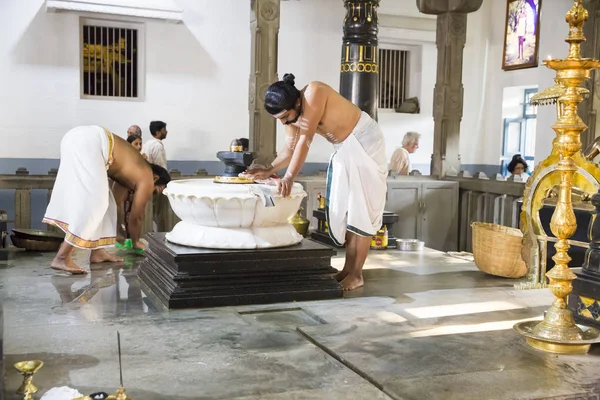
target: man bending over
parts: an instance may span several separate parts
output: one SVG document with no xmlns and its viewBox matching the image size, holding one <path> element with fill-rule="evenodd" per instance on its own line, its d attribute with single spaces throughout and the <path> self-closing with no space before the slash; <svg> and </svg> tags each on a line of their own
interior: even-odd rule
<svg viewBox="0 0 600 400">
<path fill-rule="evenodd" d="M 279 182 L 279 193 L 285 197 L 290 194 L 293 182 L 303 166 L 315 133 L 320 134 L 333 144 L 334 152 L 330 160 L 327 177 L 326 212 L 330 236 L 339 247 L 346 243 L 346 256 L 344 268 L 335 276 L 345 290 L 352 290 L 363 285 L 362 271 L 370 246 L 372 236 L 381 228 L 387 188 L 386 180 L 387 167 L 384 138 L 378 124 L 367 114 L 327 85 L 320 82 L 311 82 L 301 90 L 296 89 L 293 75 L 287 73 L 282 80 L 273 84 L 267 89 L 264 101 L 266 110 L 285 125 L 286 143 L 270 167 L 264 168 L 259 167 L 246 171 L 247 175 L 255 179 L 266 179 L 278 170 L 288 167 L 284 177 Z"/>
<path fill-rule="evenodd" d="M 66 271 L 75 274 L 87 274 L 86 270 L 80 268 L 72 259 L 74 248 L 91 249 L 90 263 L 123 261 L 103 248 L 115 245 L 117 230 L 117 204 L 122 204 L 129 188 L 135 191 L 130 216 L 129 227 L 134 248 L 144 249 L 144 245 L 140 240 L 143 216 L 146 204 L 157 186 L 165 186 L 171 178 L 163 167 L 149 164 L 134 147 L 124 140 L 99 126 L 82 126 L 73 129 L 66 133 L 61 142 L 61 156 L 59 169 L 43 222 L 57 226 L 65 232 L 65 240 L 51 264 L 53 269 Z M 109 177 L 115 182 L 113 186 L 114 196 L 109 185 Z"/>
</svg>

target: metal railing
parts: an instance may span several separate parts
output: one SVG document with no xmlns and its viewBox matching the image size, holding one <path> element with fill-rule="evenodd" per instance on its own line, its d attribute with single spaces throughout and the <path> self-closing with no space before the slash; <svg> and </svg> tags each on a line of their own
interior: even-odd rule
<svg viewBox="0 0 600 400">
<path fill-rule="evenodd" d="M 459 182 L 459 251 L 471 251 L 471 222 L 489 222 L 517 228 L 520 210 L 517 202 L 522 197 L 525 186 L 524 182 L 491 179 L 482 174 L 476 174 L 472 177 L 461 174 L 455 177 L 447 176 L 443 179 Z M 26 169 L 20 168 L 12 175 L 0 175 L 0 190 L 14 190 L 14 216 L 9 215 L 9 222 L 14 223 L 15 228 L 32 228 L 32 190 L 47 190 L 46 205 L 50 199 L 57 171 L 54 169 L 49 171 L 47 175 L 30 175 Z M 153 231 L 153 213 L 152 202 L 148 202 L 143 222 L 142 234 Z M 165 226 L 167 231 L 171 230 L 179 220 L 170 207 L 169 203 L 163 203 L 169 209 L 159 213 L 165 217 Z M 182 175 L 178 170 L 172 169 L 170 173 L 173 180 L 188 179 L 196 177 L 209 177 L 205 170 L 199 170 L 193 175 Z M 58 229 L 48 225 L 45 229 L 52 230 Z"/>
<path fill-rule="evenodd" d="M 486 222 L 518 228 L 520 209 L 518 202 L 522 197 L 525 187 L 525 182 L 493 178 L 489 178 L 482 173 L 471 176 L 462 173 L 457 176 L 447 176 L 443 179 L 459 182 L 459 251 L 472 251 L 472 232 L 471 223 L 476 222 Z"/>
</svg>

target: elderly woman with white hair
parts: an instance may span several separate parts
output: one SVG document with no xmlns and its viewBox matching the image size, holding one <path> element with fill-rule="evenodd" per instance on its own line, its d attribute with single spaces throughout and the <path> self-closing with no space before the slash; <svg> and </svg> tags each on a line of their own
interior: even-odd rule
<svg viewBox="0 0 600 400">
<path fill-rule="evenodd" d="M 408 175 L 412 169 L 412 166 L 410 160 L 409 155 L 415 152 L 419 145 L 420 134 L 416 132 L 407 132 L 404 137 L 402 143 L 402 147 L 396 149 L 391 158 L 389 169 L 389 174 L 404 175 Z"/>
</svg>

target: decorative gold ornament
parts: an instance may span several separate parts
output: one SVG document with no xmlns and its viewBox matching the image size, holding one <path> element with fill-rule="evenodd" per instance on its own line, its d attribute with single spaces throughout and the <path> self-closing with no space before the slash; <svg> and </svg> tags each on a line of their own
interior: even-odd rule
<svg viewBox="0 0 600 400">
<path fill-rule="evenodd" d="M 243 147 L 241 142 L 237 139 L 235 139 L 231 142 L 230 147 L 230 151 L 233 152 L 241 152 L 243 151 Z"/>
<path fill-rule="evenodd" d="M 582 0 L 574 0 L 573 6 L 565 16 L 570 28 L 566 41 L 570 45 L 567 59 L 546 59 L 543 64 L 556 71 L 555 86 L 542 92 L 535 101 L 557 101 L 557 121 L 552 127 L 556 133 L 551 154 L 537 166 L 525 189 L 521 224 L 525 239 L 524 247 L 535 250 L 528 263 L 533 280 L 524 287 L 542 287 L 546 285 L 544 274 L 548 277 L 550 290 L 556 298 L 552 305 L 546 312 L 543 321 L 528 321 L 515 324 L 514 329 L 526 337 L 529 345 L 537 349 L 555 353 L 572 354 L 584 354 L 588 352 L 591 344 L 599 341 L 600 332 L 593 328 L 583 329 L 576 325 L 571 311 L 567 307 L 566 299 L 572 290 L 572 282 L 576 277 L 567 264 L 571 261 L 568 251 L 570 244 L 569 238 L 575 233 L 577 226 L 572 201 L 572 190 L 574 185 L 591 194 L 599 189 L 600 168 L 586 159 L 581 149 L 580 135 L 587 127 L 578 115 L 577 108 L 587 92 L 580 87 L 590 76 L 590 71 L 600 67 L 600 61 L 581 57 L 581 44 L 585 39 L 582 28 L 589 15 L 582 5 Z M 558 190 L 555 210 L 549 227 L 557 239 L 555 245 L 556 255 L 552 258 L 556 265 L 545 274 L 545 251 L 539 251 L 539 242 L 547 239 L 543 233 L 539 217 L 539 211 L 543 205 L 546 192 L 558 183 Z"/>
<path fill-rule="evenodd" d="M 23 376 L 23 381 L 16 393 L 21 396 L 23 396 L 23 400 L 32 400 L 31 394 L 37 393 L 38 389 L 32 382 L 33 376 L 44 364 L 42 361 L 36 360 L 31 361 L 25 361 L 19 362 L 14 364 L 15 369 Z"/>
</svg>

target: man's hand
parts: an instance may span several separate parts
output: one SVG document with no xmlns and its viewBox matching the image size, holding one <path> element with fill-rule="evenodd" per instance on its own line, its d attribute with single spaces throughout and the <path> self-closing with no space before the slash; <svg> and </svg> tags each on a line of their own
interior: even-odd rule
<svg viewBox="0 0 600 400">
<path fill-rule="evenodd" d="M 163 192 L 165 188 L 165 186 L 163 185 L 158 185 L 160 186 L 155 186 L 154 188 L 154 192 L 155 194 L 159 194 Z"/>
<path fill-rule="evenodd" d="M 250 167 L 252 168 L 248 170 L 243 173 L 243 175 L 249 178 L 256 180 L 261 180 L 269 178 L 274 172 L 272 167 Z"/>
<path fill-rule="evenodd" d="M 126 241 L 126 236 L 124 230 L 121 228 L 119 228 L 116 237 L 116 241 L 122 245 L 124 245 L 125 239 Z"/>
<path fill-rule="evenodd" d="M 278 191 L 281 196 L 285 198 L 289 196 L 291 193 L 292 188 L 293 184 L 293 179 L 287 177 L 282 178 L 278 183 Z"/>
</svg>

